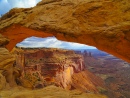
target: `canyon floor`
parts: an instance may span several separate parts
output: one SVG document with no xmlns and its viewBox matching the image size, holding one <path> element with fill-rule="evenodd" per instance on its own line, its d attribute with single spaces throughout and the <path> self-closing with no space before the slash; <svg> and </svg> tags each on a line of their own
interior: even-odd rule
<svg viewBox="0 0 130 98">
<path fill-rule="evenodd" d="M 39 88 L 29 89 L 25 88 L 20 86 L 18 86 L 14 88 L 9 88 L 5 90 L 0 91 L 0 98 L 129 98 L 130 96 L 130 75 L 129 77 L 130 71 L 130 64 L 109 54 L 100 51 L 95 49 L 93 51 L 93 49 L 91 50 L 87 50 L 88 56 L 85 56 L 82 52 L 78 51 L 76 52 L 83 55 L 84 57 L 84 62 L 86 66 L 86 69 L 104 80 L 106 89 L 100 88 L 98 88 L 99 92 L 97 93 L 89 92 L 85 92 L 75 89 L 71 90 L 67 90 L 60 87 L 56 87 L 55 85 L 51 85 L 43 88 L 37 89 Z M 91 81 L 89 82 L 92 82 L 97 81 L 94 83 L 98 83 L 96 82 L 101 80 L 97 78 L 91 74 L 87 71 L 86 74 Z M 32 55 L 29 54 L 28 57 L 32 58 Z M 38 57 L 38 58 L 43 55 L 37 55 Z M 82 80 L 80 84 L 84 83 L 83 82 Z M 91 75 L 91 79 L 89 78 Z M 69 53 L 71 52 L 69 51 L 68 51 Z M 80 83 L 78 82 L 77 82 L 75 83 Z M 91 51 L 91 56 L 90 54 Z M 83 79 L 82 77 L 81 80 Z M 73 53 L 72 51 L 71 53 Z M 36 54 L 38 54 L 37 52 Z M 83 75 L 82 73 L 81 75 Z M 77 77 L 76 75 L 75 77 Z M 84 86 L 83 84 L 82 86 Z M 48 57 L 48 54 L 47 55 Z M 50 54 L 49 55 L 50 57 Z"/>
<path fill-rule="evenodd" d="M 72 50 L 57 49 L 51 48 L 41 48 L 36 49 L 30 48 L 13 48 L 12 52 L 16 59 L 16 61 L 13 66 L 19 69 L 20 69 L 21 75 L 16 78 L 15 78 L 17 85 L 16 87 L 9 87 L 8 83 L 7 83 L 5 88 L 7 88 L 0 91 L 0 98 L 107 98 L 107 96 L 99 93 L 104 90 L 104 84 L 103 80 L 99 77 L 88 71 L 85 67 L 84 61 L 83 54 L 79 54 Z"/>
<path fill-rule="evenodd" d="M 102 92 L 105 94 L 110 98 L 130 98 L 130 75 L 129 77 L 130 71 L 129 72 L 130 68 L 130 64 L 124 61 L 113 56 L 106 53 L 101 52 L 97 52 L 95 53 L 94 49 L 93 51 L 93 57 L 89 57 L 85 58 L 85 62 L 89 70 L 90 71 L 97 75 L 98 76 L 99 76 L 105 81 L 105 85 L 106 85 L 108 89 L 107 92 Z M 91 49 L 90 51 L 92 51 Z"/>
</svg>

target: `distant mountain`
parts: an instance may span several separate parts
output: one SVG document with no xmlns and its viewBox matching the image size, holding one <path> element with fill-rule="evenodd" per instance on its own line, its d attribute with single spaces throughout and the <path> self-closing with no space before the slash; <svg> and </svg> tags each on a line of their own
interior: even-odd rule
<svg viewBox="0 0 130 98">
<path fill-rule="evenodd" d="M 74 52 L 74 50 L 70 50 L 54 48 L 20 48 L 17 47 L 13 49 L 12 53 L 15 55 L 16 59 L 16 65 L 13 65 L 16 67 L 20 69 L 22 75 L 19 80 L 20 84 L 25 87 L 37 88 L 41 88 L 45 86 L 51 85 L 55 85 L 66 89 L 78 89 L 85 92 L 97 92 L 100 90 L 96 87 L 99 87 L 104 88 L 104 82 L 101 78 L 96 76 L 92 73 L 87 70 L 85 66 L 84 59 L 83 55 L 79 53 Z M 87 56 L 91 56 L 90 54 Z"/>
<path fill-rule="evenodd" d="M 92 56 L 96 57 L 100 56 L 104 56 L 111 55 L 103 51 L 96 49 L 74 49 L 74 51 L 81 51 L 83 53 L 85 51 L 89 52 L 87 53 L 91 52 Z"/>
</svg>

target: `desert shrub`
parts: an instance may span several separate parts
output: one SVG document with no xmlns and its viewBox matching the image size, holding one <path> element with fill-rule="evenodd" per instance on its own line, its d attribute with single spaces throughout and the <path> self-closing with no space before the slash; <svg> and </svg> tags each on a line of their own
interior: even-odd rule
<svg viewBox="0 0 130 98">
<path fill-rule="evenodd" d="M 104 88 L 100 87 L 99 87 L 98 88 L 99 93 L 104 94 L 108 91 Z"/>
</svg>

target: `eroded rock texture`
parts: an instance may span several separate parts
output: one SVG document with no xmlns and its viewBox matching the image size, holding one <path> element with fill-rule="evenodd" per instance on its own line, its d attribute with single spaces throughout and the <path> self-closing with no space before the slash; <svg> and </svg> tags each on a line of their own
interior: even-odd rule
<svg viewBox="0 0 130 98">
<path fill-rule="evenodd" d="M 9 52 L 6 48 L 3 47 L 10 41 L 8 39 L 4 37 L 0 34 L 0 90 L 5 89 L 7 88 L 5 87 L 10 87 L 8 86 L 12 87 L 16 85 L 15 80 L 15 75 L 14 77 L 13 73 L 15 69 L 13 66 L 15 59 Z"/>
<path fill-rule="evenodd" d="M 19 24 L 26 27 L 33 29 L 47 32 L 52 33 L 58 38 L 62 40 L 71 41 L 82 43 L 94 46 L 96 46 L 98 49 L 103 50 L 121 58 L 129 62 L 130 62 L 130 51 L 129 53 L 130 47 L 130 0 L 52 0 L 46 1 L 48 0 L 43 0 L 35 7 L 34 8 L 22 9 L 16 9 L 18 8 L 13 9 L 2 17 L 1 19 L 0 17 L 0 31 L 3 35 L 6 30 L 8 26 L 9 27 L 13 24 Z M 10 34 L 6 36 L 12 36 L 11 32 Z M 13 39 L 18 39 L 19 36 L 18 36 Z M 18 34 L 21 32 L 17 32 L 14 34 Z M 19 41 L 21 40 L 17 40 L 17 42 Z"/>
<path fill-rule="evenodd" d="M 101 78 L 98 77 L 94 75 L 85 69 L 84 59 L 82 55 L 81 54 L 77 54 L 73 51 L 72 50 L 68 50 L 49 48 L 32 49 L 26 48 L 18 48 L 14 48 L 13 51 L 12 51 L 16 58 L 16 67 L 18 67 L 21 71 L 22 74 L 20 78 L 18 78 L 18 80 L 22 86 L 26 87 L 37 88 L 41 88 L 53 84 L 59 87 L 61 87 L 67 89 L 78 89 L 85 92 L 87 91 L 98 92 L 98 87 L 104 87 L 104 83 Z"/>
</svg>

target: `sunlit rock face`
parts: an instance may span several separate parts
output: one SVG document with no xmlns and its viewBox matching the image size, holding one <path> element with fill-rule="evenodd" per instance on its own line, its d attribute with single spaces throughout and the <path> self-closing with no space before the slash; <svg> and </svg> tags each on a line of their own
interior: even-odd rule
<svg viewBox="0 0 130 98">
<path fill-rule="evenodd" d="M 85 67 L 82 55 L 75 54 L 74 51 L 68 50 L 57 49 L 49 48 L 33 49 L 25 48 L 21 49 L 19 48 L 15 48 L 14 47 L 13 52 L 16 57 L 16 68 L 17 66 L 20 70 L 21 68 L 22 77 L 21 75 L 20 80 L 23 86 L 27 87 L 29 85 L 25 84 L 24 83 L 26 79 L 26 82 L 30 82 L 30 86 L 35 88 L 36 86 L 41 84 L 42 87 L 49 85 L 54 84 L 61 87 L 71 89 L 71 81 L 72 83 L 71 77 L 74 73 L 79 72 L 85 69 Z M 34 79 L 31 79 L 32 78 Z"/>
<path fill-rule="evenodd" d="M 9 43 L 9 39 L 5 38 L 4 36 L 0 34 L 0 47 L 3 47 Z"/>
<path fill-rule="evenodd" d="M 130 31 L 130 0 L 52 0 L 46 1 L 48 0 L 42 0 L 36 7 L 25 9 L 16 9 L 18 8 L 13 9 L 9 12 L 1 17 L 0 22 L 0 28 L 3 35 L 5 31 L 6 33 L 6 28 L 12 25 L 13 24 L 19 24 L 26 27 L 33 29 L 42 31 L 50 33 L 52 33 L 59 39 L 68 41 L 72 41 L 86 44 L 90 45 L 95 46 L 99 49 L 103 50 L 121 58 L 129 62 L 130 62 L 130 37 L 129 39 Z M 11 36 L 13 34 L 11 33 L 8 35 L 4 34 L 7 36 Z M 20 34 L 20 31 L 19 31 L 14 34 L 19 34 Z M 18 35 L 13 40 L 18 39 Z M 18 30 L 19 27 L 14 28 Z M 17 43 L 21 41 L 17 40 Z M 27 32 L 22 32 L 25 33 Z"/>
<path fill-rule="evenodd" d="M 15 72 L 15 67 L 14 69 L 13 64 L 15 60 L 16 59 L 12 56 L 14 55 L 11 55 L 7 49 L 3 47 L 9 42 L 9 39 L 8 39 L 4 37 L 0 34 L 0 90 L 6 89 L 6 88 L 15 86 L 16 85 L 15 80 L 15 75 L 12 74 Z"/>
<path fill-rule="evenodd" d="M 77 54 L 72 50 L 67 50 L 52 48 L 22 48 L 16 47 L 18 48 L 14 48 L 12 52 L 15 55 L 16 59 L 16 64 L 15 66 L 21 70 L 21 77 L 17 78 L 18 83 L 25 87 L 36 88 L 41 88 L 52 84 L 66 89 L 78 89 L 85 92 L 87 91 L 98 92 L 98 86 L 103 87 L 104 83 L 100 78 L 87 71 L 85 68 L 84 59 L 82 55 L 81 54 Z M 83 80 L 84 82 L 80 81 Z"/>
</svg>

